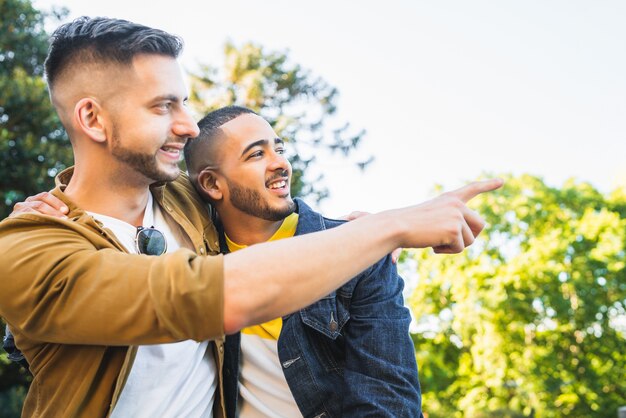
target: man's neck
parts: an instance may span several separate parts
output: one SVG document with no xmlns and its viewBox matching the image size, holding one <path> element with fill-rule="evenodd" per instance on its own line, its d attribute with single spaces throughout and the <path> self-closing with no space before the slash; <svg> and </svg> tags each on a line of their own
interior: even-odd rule
<svg viewBox="0 0 626 418">
<path fill-rule="evenodd" d="M 268 241 L 278 230 L 282 224 L 284 220 L 274 221 L 269 221 L 255 217 L 247 216 L 241 216 L 237 217 L 231 216 L 224 216 L 220 215 L 224 227 L 224 231 L 230 240 L 238 244 L 247 246 Z"/>
<path fill-rule="evenodd" d="M 148 184 L 132 184 L 116 177 L 103 175 L 95 176 L 83 171 L 77 166 L 64 192 L 71 199 L 84 210 L 112 217 L 123 221 L 135 226 L 141 226 L 150 191 Z"/>
</svg>

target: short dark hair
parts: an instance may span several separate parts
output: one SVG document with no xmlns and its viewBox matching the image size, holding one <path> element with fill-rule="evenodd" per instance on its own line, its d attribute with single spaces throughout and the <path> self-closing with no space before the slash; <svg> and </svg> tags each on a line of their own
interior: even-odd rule
<svg viewBox="0 0 626 418">
<path fill-rule="evenodd" d="M 212 111 L 202 118 L 198 123 L 200 133 L 197 138 L 206 137 L 210 137 L 214 131 L 216 129 L 228 122 L 243 114 L 258 114 L 247 107 L 231 105 Z"/>
<path fill-rule="evenodd" d="M 232 105 L 218 109 L 209 113 L 198 122 L 200 131 L 199 135 L 195 138 L 188 140 L 184 148 L 184 156 L 188 171 L 192 180 L 196 179 L 200 171 L 204 169 L 211 160 L 211 156 L 206 154 L 213 151 L 212 146 L 212 142 L 221 131 L 220 127 L 226 123 L 244 114 L 258 114 L 250 109 L 245 107 Z"/>
<path fill-rule="evenodd" d="M 88 63 L 98 62 L 107 63 L 115 63 L 129 65 L 137 54 L 157 54 L 177 58 L 183 47 L 183 42 L 181 38 L 161 30 L 152 28 L 124 20 L 100 17 L 91 18 L 84 16 L 60 26 L 52 35 L 47 57 L 44 64 L 46 77 L 51 88 L 58 77 L 66 68 L 79 62 Z"/>
</svg>

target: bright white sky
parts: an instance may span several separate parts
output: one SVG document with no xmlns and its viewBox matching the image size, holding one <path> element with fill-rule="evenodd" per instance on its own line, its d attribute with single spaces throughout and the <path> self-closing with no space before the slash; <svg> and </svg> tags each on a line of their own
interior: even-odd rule
<svg viewBox="0 0 626 418">
<path fill-rule="evenodd" d="M 198 62 L 221 64 L 223 42 L 228 38 L 239 44 L 251 40 L 273 50 L 289 50 L 291 58 L 340 89 L 339 120 L 368 131 L 360 153 L 374 155 L 376 159 L 364 174 L 345 163 L 321 163 L 332 195 L 320 206 L 327 215 L 336 216 L 356 209 L 374 211 L 416 203 L 429 197 L 436 182 L 453 189 L 485 172 L 529 173 L 542 176 L 554 186 L 571 177 L 590 182 L 604 192 L 626 183 L 626 2 L 616 0 L 436 1 L 358 1 L 354 0 L 302 2 L 285 0 L 251 1 L 236 0 L 208 1 L 177 0 L 125 1 L 34 0 L 35 7 L 46 9 L 54 4 L 69 7 L 72 18 L 82 15 L 119 17 L 167 30 L 182 36 L 187 43 L 182 63 L 190 69 Z"/>
</svg>

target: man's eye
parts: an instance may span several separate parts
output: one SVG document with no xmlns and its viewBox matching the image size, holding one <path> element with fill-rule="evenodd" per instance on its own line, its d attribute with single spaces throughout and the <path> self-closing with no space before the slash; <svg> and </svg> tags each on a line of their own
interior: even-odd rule
<svg viewBox="0 0 626 418">
<path fill-rule="evenodd" d="M 167 111 L 172 108 L 172 103 L 170 102 L 165 102 L 157 105 L 156 108 L 163 111 Z"/>
<path fill-rule="evenodd" d="M 260 151 L 256 151 L 251 154 L 250 153 L 250 158 L 254 158 L 259 157 L 263 155 L 263 151 L 259 150 Z"/>
<path fill-rule="evenodd" d="M 275 151 L 276 153 L 281 154 L 281 155 L 285 153 L 285 149 L 283 148 L 277 148 Z"/>
</svg>

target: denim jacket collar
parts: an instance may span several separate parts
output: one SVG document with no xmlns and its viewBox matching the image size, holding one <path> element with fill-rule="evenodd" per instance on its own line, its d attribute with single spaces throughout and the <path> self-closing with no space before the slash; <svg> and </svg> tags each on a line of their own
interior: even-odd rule
<svg viewBox="0 0 626 418">
<path fill-rule="evenodd" d="M 326 229 L 323 217 L 320 214 L 316 212 L 303 201 L 299 198 L 295 198 L 294 201 L 297 207 L 296 210 L 299 216 L 298 221 L 298 225 L 295 234 L 296 236 L 309 233 Z"/>
</svg>

